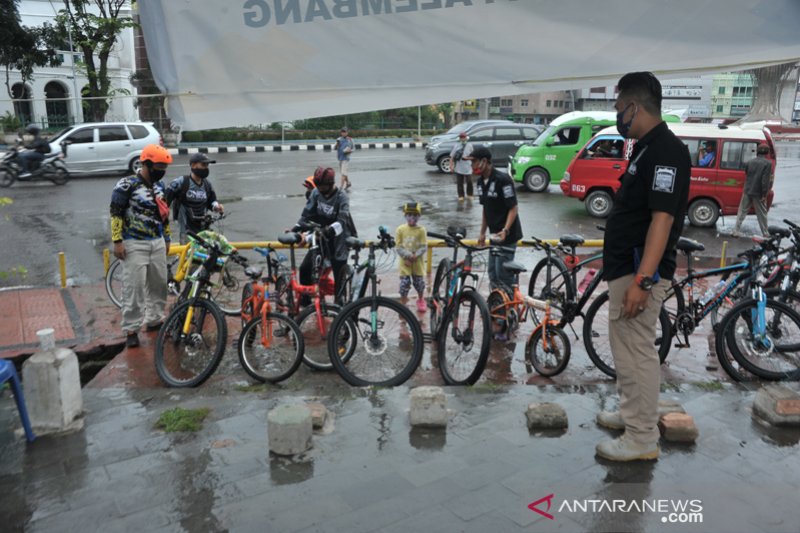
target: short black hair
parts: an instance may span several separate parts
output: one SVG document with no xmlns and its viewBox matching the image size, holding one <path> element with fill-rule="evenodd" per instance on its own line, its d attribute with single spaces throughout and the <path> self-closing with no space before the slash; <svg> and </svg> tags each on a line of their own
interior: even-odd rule
<svg viewBox="0 0 800 533">
<path fill-rule="evenodd" d="M 489 149 L 484 146 L 478 146 L 470 153 L 470 157 L 474 160 L 487 159 L 491 162 L 492 160 L 492 155 Z"/>
<path fill-rule="evenodd" d="M 649 113 L 657 116 L 661 116 L 662 90 L 661 84 L 652 72 L 632 72 L 624 75 L 619 81 L 618 86 L 619 96 L 624 99 L 629 99 L 638 103 Z"/>
</svg>

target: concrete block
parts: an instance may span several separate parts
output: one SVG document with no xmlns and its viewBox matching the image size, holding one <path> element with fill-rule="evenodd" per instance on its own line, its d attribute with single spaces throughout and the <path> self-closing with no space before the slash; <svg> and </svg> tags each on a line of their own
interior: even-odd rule
<svg viewBox="0 0 800 533">
<path fill-rule="evenodd" d="M 782 385 L 774 384 L 770 384 L 760 389 L 756 395 L 753 406 L 753 415 L 758 416 L 772 425 L 800 427 L 800 393 L 792 390 Z"/>
<path fill-rule="evenodd" d="M 311 412 L 307 406 L 302 404 L 282 405 L 268 412 L 268 443 L 270 451 L 278 455 L 289 456 L 303 453 L 312 447 L 312 434 L 313 430 Z"/>
<path fill-rule="evenodd" d="M 24 363 L 22 371 L 25 396 L 30 419 L 34 432 L 39 435 L 75 430 L 83 427 L 82 411 L 82 396 L 78 358 L 72 350 L 55 347 L 53 328 L 37 332 L 42 348 Z"/>
<path fill-rule="evenodd" d="M 324 426 L 327 419 L 328 413 L 327 409 L 322 403 L 316 402 L 306 404 L 309 409 L 311 413 L 312 421 L 312 425 L 313 429 L 317 430 L 321 430 Z"/>
<path fill-rule="evenodd" d="M 661 416 L 658 425 L 664 439 L 671 442 L 692 443 L 697 439 L 699 433 L 692 416 L 682 413 L 673 412 Z"/>
<path fill-rule="evenodd" d="M 446 397 L 444 391 L 441 387 L 426 386 L 416 388 L 411 391 L 409 419 L 412 426 L 427 427 L 446 427 L 448 422 L 448 414 L 446 406 Z"/>
<path fill-rule="evenodd" d="M 662 416 L 669 413 L 685 413 L 684 408 L 680 404 L 680 403 L 674 400 L 658 400 L 658 415 Z"/>
<path fill-rule="evenodd" d="M 526 413 L 527 425 L 529 430 L 540 429 L 564 429 L 568 427 L 568 418 L 564 409 L 558 404 L 546 402 L 544 403 L 535 403 L 529 404 Z"/>
</svg>

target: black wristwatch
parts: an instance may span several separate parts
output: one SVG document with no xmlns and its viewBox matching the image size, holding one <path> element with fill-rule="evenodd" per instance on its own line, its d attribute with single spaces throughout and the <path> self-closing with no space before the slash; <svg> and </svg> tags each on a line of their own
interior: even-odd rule
<svg viewBox="0 0 800 533">
<path fill-rule="evenodd" d="M 655 283 L 654 279 L 651 277 L 639 274 L 637 274 L 635 280 L 636 284 L 643 290 L 650 291 Z"/>
</svg>

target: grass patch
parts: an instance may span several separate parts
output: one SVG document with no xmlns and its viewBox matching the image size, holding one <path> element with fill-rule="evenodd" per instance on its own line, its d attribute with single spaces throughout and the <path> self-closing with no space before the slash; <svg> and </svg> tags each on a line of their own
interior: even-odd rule
<svg viewBox="0 0 800 533">
<path fill-rule="evenodd" d="M 202 429 L 202 424 L 204 420 L 210 412 L 210 408 L 186 409 L 179 407 L 162 412 L 156 424 L 156 428 L 161 429 L 168 433 L 175 432 L 196 432 Z"/>
<path fill-rule="evenodd" d="M 665 383 L 662 383 L 660 388 L 662 393 L 665 392 L 682 392 L 678 384 L 667 382 L 663 382 Z"/>
<path fill-rule="evenodd" d="M 723 390 L 724 386 L 720 381 L 708 381 L 704 382 L 696 382 L 692 384 L 700 389 L 711 392 Z"/>
<path fill-rule="evenodd" d="M 270 385 L 265 383 L 260 384 L 242 385 L 237 385 L 233 388 L 238 392 L 251 393 L 267 392 L 270 388 Z"/>
</svg>

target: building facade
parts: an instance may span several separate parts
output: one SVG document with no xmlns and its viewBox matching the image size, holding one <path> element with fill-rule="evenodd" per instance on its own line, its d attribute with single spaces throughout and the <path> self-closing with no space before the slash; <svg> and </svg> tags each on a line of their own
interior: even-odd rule
<svg viewBox="0 0 800 533">
<path fill-rule="evenodd" d="M 43 67 L 35 69 L 32 80 L 23 83 L 19 72 L 11 71 L 9 82 L 12 98 L 4 90 L 4 98 L 0 98 L 0 115 L 10 112 L 20 118 L 23 124 L 34 122 L 51 131 L 76 123 L 83 122 L 83 109 L 80 92 L 88 82 L 80 50 L 75 47 L 70 52 L 69 43 L 65 43 L 64 50 L 58 50 L 63 62 L 59 67 Z M 111 80 L 111 85 L 117 94 L 110 100 L 106 121 L 136 121 L 138 117 L 134 102 L 135 88 L 131 83 L 131 74 L 136 70 L 133 29 L 128 28 L 122 31 L 108 61 L 108 74 Z M 55 0 L 20 0 L 19 12 L 22 25 L 31 27 L 40 26 L 46 22 L 53 23 L 57 12 L 65 7 L 62 1 Z M 131 17 L 131 8 L 128 4 L 121 12 L 121 16 Z"/>
</svg>

